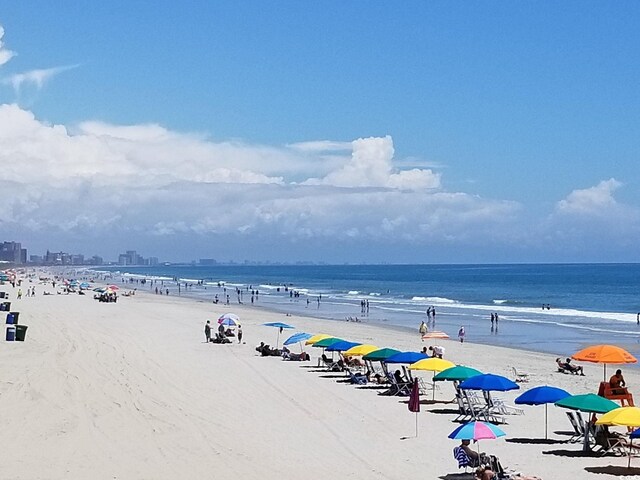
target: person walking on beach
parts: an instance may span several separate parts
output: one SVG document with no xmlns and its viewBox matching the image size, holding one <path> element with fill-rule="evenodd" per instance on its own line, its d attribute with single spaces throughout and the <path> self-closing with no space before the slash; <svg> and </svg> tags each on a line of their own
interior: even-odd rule
<svg viewBox="0 0 640 480">
<path fill-rule="evenodd" d="M 207 320 L 204 329 L 205 336 L 206 338 L 206 342 L 209 343 L 211 338 L 211 331 L 210 322 L 211 321 Z"/>
<path fill-rule="evenodd" d="M 458 332 L 458 336 L 460 343 L 463 343 L 464 341 L 465 335 L 465 331 L 464 326 L 461 326 Z"/>
<path fill-rule="evenodd" d="M 427 333 L 428 329 L 426 323 L 423 321 L 422 321 L 419 327 L 419 331 L 421 338 Z M 424 339 L 421 340 L 424 341 Z"/>
<path fill-rule="evenodd" d="M 238 324 L 237 335 L 239 345 L 240 344 L 242 343 L 242 338 L 243 334 L 241 325 Z"/>
<path fill-rule="evenodd" d="M 490 319 L 491 323 L 492 331 L 493 329 L 495 320 L 495 316 L 494 313 L 491 313 Z"/>
</svg>

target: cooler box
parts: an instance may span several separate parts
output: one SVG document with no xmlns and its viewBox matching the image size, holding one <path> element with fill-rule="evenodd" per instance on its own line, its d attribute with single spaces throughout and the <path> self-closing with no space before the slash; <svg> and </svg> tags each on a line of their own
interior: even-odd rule
<svg viewBox="0 0 640 480">
<path fill-rule="evenodd" d="M 10 326 L 6 328 L 6 341 L 15 341 L 16 331 L 16 330 L 15 326 Z"/>
<path fill-rule="evenodd" d="M 15 318 L 13 314 L 14 313 L 8 313 L 6 317 L 6 324 L 15 324 Z"/>
<path fill-rule="evenodd" d="M 13 315 L 13 321 L 12 323 L 16 325 L 19 323 L 19 318 L 20 312 L 10 312 L 11 315 Z"/>
</svg>

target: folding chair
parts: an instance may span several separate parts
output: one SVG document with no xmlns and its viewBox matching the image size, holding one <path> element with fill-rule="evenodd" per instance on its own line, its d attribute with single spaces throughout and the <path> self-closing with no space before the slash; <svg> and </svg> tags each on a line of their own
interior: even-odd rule
<svg viewBox="0 0 640 480">
<path fill-rule="evenodd" d="M 513 372 L 515 377 L 515 381 L 519 383 L 522 382 L 522 383 L 530 381 L 529 380 L 529 375 L 528 373 L 520 372 L 515 368 L 517 367 L 512 367 Z"/>
</svg>

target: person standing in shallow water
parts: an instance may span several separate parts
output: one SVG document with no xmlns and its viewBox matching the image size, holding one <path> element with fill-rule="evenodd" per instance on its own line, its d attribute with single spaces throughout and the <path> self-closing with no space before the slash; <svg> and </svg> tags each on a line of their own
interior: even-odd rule
<svg viewBox="0 0 640 480">
<path fill-rule="evenodd" d="M 465 335 L 465 331 L 464 326 L 461 326 L 458 332 L 458 336 L 460 343 L 463 343 L 464 341 Z"/>
</svg>

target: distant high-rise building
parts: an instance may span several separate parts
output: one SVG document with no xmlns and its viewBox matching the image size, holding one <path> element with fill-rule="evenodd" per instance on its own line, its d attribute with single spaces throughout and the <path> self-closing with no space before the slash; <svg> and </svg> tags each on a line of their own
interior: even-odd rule
<svg viewBox="0 0 640 480">
<path fill-rule="evenodd" d="M 149 257 L 145 263 L 146 265 L 153 266 L 157 266 L 159 263 L 159 259 L 156 257 Z"/>
<path fill-rule="evenodd" d="M 199 259 L 199 265 L 204 266 L 212 266 L 217 264 L 217 262 L 215 259 L 209 258 L 205 258 L 203 259 Z"/>
<path fill-rule="evenodd" d="M 22 264 L 26 263 L 26 257 L 27 251 L 21 247 L 21 243 L 15 242 L 3 242 L 0 246 L 0 261 L 8 262 L 15 264 Z M 23 249 L 24 251 L 24 262 L 23 259 Z"/>
</svg>

